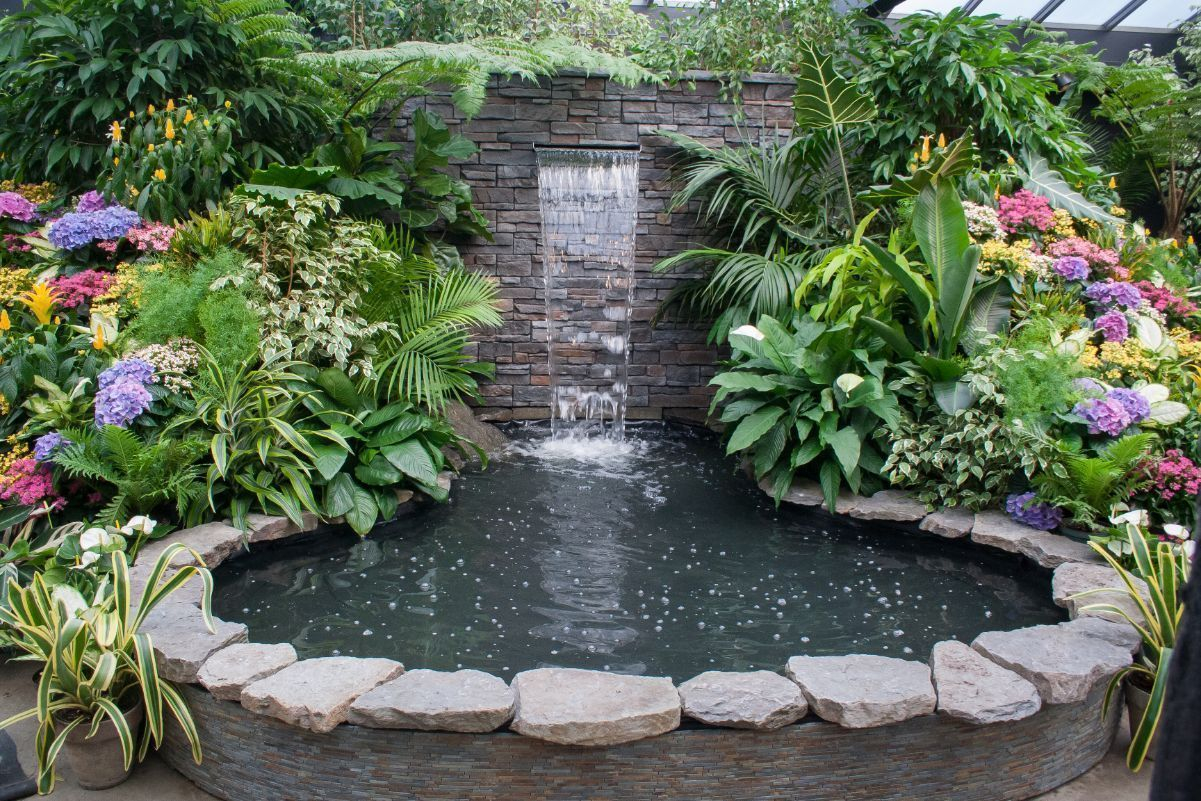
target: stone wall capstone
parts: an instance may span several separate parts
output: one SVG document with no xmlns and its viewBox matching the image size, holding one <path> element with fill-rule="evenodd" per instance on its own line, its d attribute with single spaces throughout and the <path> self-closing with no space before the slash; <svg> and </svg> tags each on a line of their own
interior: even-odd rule
<svg viewBox="0 0 1201 801">
<path fill-rule="evenodd" d="M 477 143 L 479 153 L 451 169 L 472 186 L 475 205 L 487 218 L 494 240 L 456 241 L 467 265 L 499 280 L 504 327 L 480 335 L 475 357 L 497 364 L 497 378 L 483 385 L 479 414 L 486 419 L 536 419 L 548 416 L 550 395 L 547 350 L 545 286 L 541 248 L 535 146 L 640 146 L 637 252 L 631 325 L 628 417 L 634 419 L 701 418 L 713 392 L 708 386 L 719 351 L 705 344 L 707 324 L 664 321 L 651 325 L 658 306 L 686 276 L 652 273 L 653 264 L 688 247 L 714 242 L 710 226 L 697 218 L 695 208 L 666 214 L 673 189 L 670 170 L 679 151 L 658 131 L 671 130 L 715 144 L 734 144 L 791 128 L 793 81 L 780 75 L 752 75 L 744 81 L 742 114 L 722 98 L 720 85 L 711 75 L 700 73 L 677 85 L 625 87 L 601 77 L 568 74 L 533 82 L 493 78 L 488 87 L 485 104 L 472 119 L 466 121 L 442 93 L 411 101 L 441 115 L 451 128 Z M 400 141 L 409 141 L 408 113 L 399 113 L 394 130 L 376 132 Z"/>
</svg>

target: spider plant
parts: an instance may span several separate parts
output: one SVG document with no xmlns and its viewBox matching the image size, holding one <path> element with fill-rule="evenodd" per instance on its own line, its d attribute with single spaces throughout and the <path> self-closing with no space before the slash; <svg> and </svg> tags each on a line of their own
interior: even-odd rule
<svg viewBox="0 0 1201 801">
<path fill-rule="evenodd" d="M 1135 567 L 1130 571 L 1101 543 L 1094 542 L 1089 544 L 1116 571 L 1122 582 L 1122 588 L 1138 612 L 1137 619 L 1127 609 L 1112 603 L 1089 605 L 1086 609 L 1117 615 L 1129 622 L 1141 634 L 1142 650 L 1133 664 L 1119 672 L 1108 684 L 1102 712 L 1107 710 L 1123 680 L 1150 695 L 1146 708 L 1132 732 L 1132 740 L 1127 753 L 1127 765 L 1131 770 L 1138 771 L 1148 752 L 1167 698 L 1169 666 L 1184 611 L 1180 590 L 1189 579 L 1190 559 L 1184 549 L 1172 543 L 1157 541 L 1152 545 L 1139 525 L 1126 523 L 1126 532 Z M 1140 579 L 1147 587 L 1146 596 L 1141 592 L 1134 579 Z M 1078 597 L 1113 590 L 1101 589 L 1081 593 Z"/>
<path fill-rule="evenodd" d="M 212 578 L 207 569 L 198 566 L 170 567 L 173 559 L 185 551 L 203 565 L 199 555 L 178 542 L 165 549 L 152 567 L 144 594 L 136 602 L 124 552 L 108 553 L 111 574 L 89 602 L 76 589 L 61 584 L 52 590 L 40 573 L 25 588 L 10 578 L 6 591 L 7 606 L 0 607 L 0 622 L 12 630 L 11 644 L 25 654 L 15 658 L 44 665 L 38 682 L 36 706 L 0 722 L 0 729 L 33 717 L 39 724 L 35 745 L 38 764 L 38 791 L 45 794 L 55 787 L 55 763 L 72 733 L 84 726 L 90 739 L 109 720 L 118 733 L 126 771 L 145 755 L 152 741 L 157 749 L 164 737 L 167 710 L 176 720 L 192 747 L 193 758 L 199 763 L 202 755 L 197 729 L 182 695 L 174 685 L 159 678 L 150 634 L 138 631 L 151 610 L 196 575 L 204 585 L 201 611 L 207 626 L 213 631 L 211 612 Z M 139 736 L 130 721 L 139 705 L 144 709 L 145 725 Z"/>
</svg>

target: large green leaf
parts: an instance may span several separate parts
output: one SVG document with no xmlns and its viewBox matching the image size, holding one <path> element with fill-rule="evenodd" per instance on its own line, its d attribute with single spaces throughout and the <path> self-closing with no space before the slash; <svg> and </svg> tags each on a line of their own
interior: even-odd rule
<svg viewBox="0 0 1201 801">
<path fill-rule="evenodd" d="M 727 454 L 742 451 L 756 443 L 779 419 L 785 412 L 784 408 L 777 406 L 772 406 L 752 413 L 742 420 L 732 433 L 727 448 Z"/>
<path fill-rule="evenodd" d="M 964 210 L 956 188 L 948 181 L 924 188 L 915 201 L 913 217 L 913 228 L 920 249 L 930 270 L 936 294 L 936 306 L 940 329 L 939 354 L 945 357 L 953 352 L 955 341 L 948 342 L 948 337 L 953 337 L 966 314 L 976 280 L 976 265 L 979 259 L 978 246 L 973 245 L 968 230 Z"/>
<path fill-rule="evenodd" d="M 329 483 L 325 492 L 325 515 L 329 517 L 336 517 L 346 515 L 355 505 L 355 489 L 357 485 L 351 476 L 345 473 L 336 475 Z"/>
<path fill-rule="evenodd" d="M 344 447 L 334 444 L 310 439 L 309 443 L 314 455 L 313 464 L 324 479 L 328 481 L 334 478 L 342 468 L 348 456 L 348 451 Z"/>
<path fill-rule="evenodd" d="M 1025 159 L 1027 163 L 1024 178 L 1025 188 L 1047 199 L 1053 207 L 1065 210 L 1075 217 L 1092 219 L 1107 225 L 1121 225 L 1122 221 L 1090 201 L 1072 188 L 1059 172 L 1051 168 L 1045 157 L 1028 154 Z"/>
<path fill-rule="evenodd" d="M 432 458 L 419 441 L 409 440 L 398 444 L 382 447 L 381 452 L 390 464 L 414 480 L 424 484 L 432 484 L 436 482 L 437 476 L 437 469 Z"/>
<path fill-rule="evenodd" d="M 366 488 L 352 482 L 352 505 L 344 514 L 345 520 L 355 532 L 362 536 L 370 532 L 379 517 L 379 511 L 375 495 Z"/>
<path fill-rule="evenodd" d="M 862 443 L 858 434 L 852 427 L 844 427 L 825 437 L 825 444 L 832 449 L 840 467 L 845 475 L 850 475 L 858 465 Z"/>
<path fill-rule="evenodd" d="M 872 99 L 836 71 L 831 55 L 818 52 L 811 44 L 802 41 L 797 46 L 796 91 L 794 97 L 794 110 L 797 123 L 802 127 L 825 128 L 869 121 L 876 116 L 877 111 Z"/>
<path fill-rule="evenodd" d="M 366 484 L 374 486 L 390 486 L 400 483 L 404 475 L 399 469 L 395 467 L 383 456 L 378 454 L 370 462 L 358 465 L 354 472 L 356 478 Z"/>
</svg>

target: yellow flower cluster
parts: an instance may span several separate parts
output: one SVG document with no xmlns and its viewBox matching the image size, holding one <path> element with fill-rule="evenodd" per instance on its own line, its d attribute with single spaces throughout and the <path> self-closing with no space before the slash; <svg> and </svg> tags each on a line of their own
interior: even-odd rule
<svg viewBox="0 0 1201 801">
<path fill-rule="evenodd" d="M 986 240 L 981 246 L 981 256 L 979 271 L 984 274 L 993 275 L 1025 274 L 1033 268 L 1029 240 L 1020 240 L 1012 244 L 1008 244 L 1001 240 Z"/>
<path fill-rule="evenodd" d="M 2 394 L 0 394 L 0 416 L 7 416 L 11 411 L 11 407 L 6 397 Z"/>
<path fill-rule="evenodd" d="M 31 289 L 33 282 L 30 269 L 21 268 L 0 268 L 0 305 L 6 305 L 10 303 L 23 293 Z"/>
<path fill-rule="evenodd" d="M 1169 335 L 1175 344 L 1181 361 L 1201 363 L 1201 340 L 1193 339 L 1190 331 L 1180 327 L 1171 329 Z"/>
<path fill-rule="evenodd" d="M 0 476 L 6 475 L 10 470 L 15 462 L 24 459 L 31 457 L 31 451 L 28 445 L 18 439 L 15 434 L 5 439 L 6 452 L 0 453 Z"/>
<path fill-rule="evenodd" d="M 140 302 L 142 287 L 137 266 L 123 262 L 117 265 L 115 279 L 106 291 L 94 299 L 91 309 L 113 318 L 130 316 Z"/>
<path fill-rule="evenodd" d="M 1154 370 L 1156 365 L 1154 360 L 1150 358 L 1137 338 L 1132 337 L 1121 343 L 1111 342 L 1102 343 L 1099 347 L 1087 346 L 1082 353 L 1079 361 L 1084 368 L 1098 371 L 1104 379 L 1118 380 L 1125 376 L 1146 375 Z"/>
<path fill-rule="evenodd" d="M 10 180 L 2 180 L 0 184 L 0 192 L 15 192 L 34 204 L 41 205 L 54 199 L 57 194 L 57 186 L 49 181 L 38 184 L 18 184 Z"/>
<path fill-rule="evenodd" d="M 1061 239 L 1071 238 L 1076 236 L 1075 220 L 1070 213 L 1063 209 L 1055 209 L 1053 212 L 1053 225 L 1052 230 L 1054 237 Z"/>
</svg>

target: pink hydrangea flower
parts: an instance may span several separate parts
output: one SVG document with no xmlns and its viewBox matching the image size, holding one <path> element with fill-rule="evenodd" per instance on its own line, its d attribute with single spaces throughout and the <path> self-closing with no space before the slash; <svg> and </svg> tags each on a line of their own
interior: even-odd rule
<svg viewBox="0 0 1201 801">
<path fill-rule="evenodd" d="M 50 286 L 60 294 L 59 304 L 65 308 L 76 309 L 108 291 L 116 279 L 114 274 L 91 269 L 68 276 L 56 277 L 50 281 Z"/>
<path fill-rule="evenodd" d="M 1181 494 L 1191 498 L 1201 492 L 1201 468 L 1179 450 L 1170 448 L 1160 459 L 1148 463 L 1147 472 L 1155 492 L 1159 494 L 1162 500 L 1169 501 Z"/>
<path fill-rule="evenodd" d="M 6 217 L 27 223 L 31 222 L 37 217 L 37 206 L 17 192 L 0 192 L 0 218 Z"/>
<path fill-rule="evenodd" d="M 1049 254 L 1056 259 L 1067 257 L 1083 258 L 1095 274 L 1099 273 L 1122 281 L 1129 276 L 1129 270 L 1121 266 L 1118 253 L 1114 250 L 1102 248 L 1094 243 L 1078 237 L 1073 237 L 1051 243 L 1048 248 Z"/>
<path fill-rule="evenodd" d="M 59 509 L 66 505 L 65 499 L 58 497 L 55 491 L 52 472 L 47 468 L 39 464 L 32 458 L 14 460 L 7 472 L 0 476 L 0 500 L 13 501 L 21 505 L 32 506 L 48 503 L 53 509 Z"/>
<path fill-rule="evenodd" d="M 1047 199 L 1027 190 L 1023 189 L 1010 196 L 1003 196 L 998 199 L 998 216 L 1002 227 L 1010 234 L 1023 229 L 1032 228 L 1043 233 L 1054 226 L 1054 212 Z"/>
</svg>

